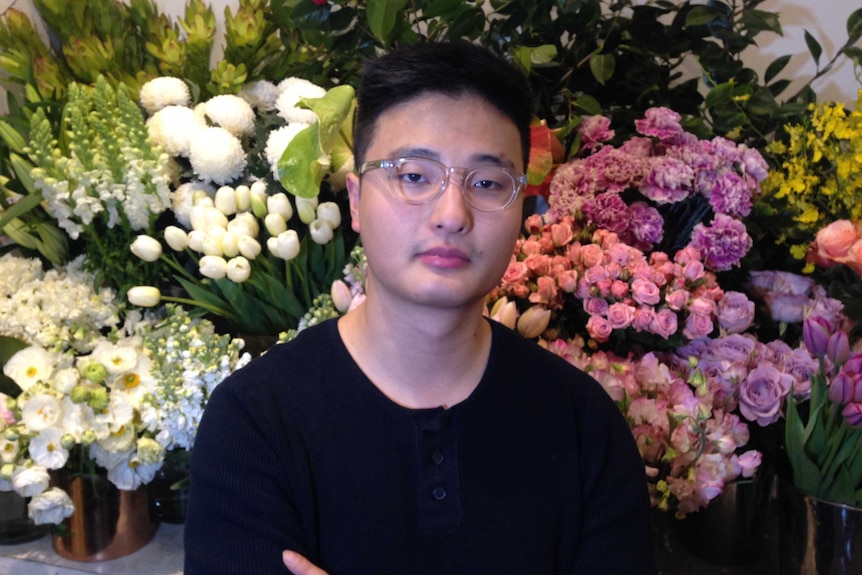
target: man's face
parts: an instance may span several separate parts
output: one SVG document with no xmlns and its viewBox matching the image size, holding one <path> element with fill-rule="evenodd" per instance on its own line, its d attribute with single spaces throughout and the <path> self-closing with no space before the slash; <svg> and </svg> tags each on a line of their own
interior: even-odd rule
<svg viewBox="0 0 862 575">
<path fill-rule="evenodd" d="M 476 211 L 465 201 L 458 172 L 450 178 L 442 195 L 434 201 L 423 205 L 409 205 L 390 194 L 387 169 L 371 169 L 360 178 L 351 174 L 348 183 L 353 229 L 360 233 L 369 263 L 368 282 L 371 292 L 385 304 L 396 305 L 408 303 L 439 308 L 455 308 L 481 305 L 483 298 L 498 282 L 507 266 L 522 223 L 523 194 L 505 211 L 491 212 Z M 434 159 L 447 166 L 472 169 L 491 166 L 509 167 L 517 175 L 524 171 L 519 133 L 514 123 L 481 98 L 469 95 L 454 98 L 440 94 L 427 94 L 387 111 L 377 121 L 375 135 L 367 150 L 365 161 L 417 156 Z"/>
</svg>

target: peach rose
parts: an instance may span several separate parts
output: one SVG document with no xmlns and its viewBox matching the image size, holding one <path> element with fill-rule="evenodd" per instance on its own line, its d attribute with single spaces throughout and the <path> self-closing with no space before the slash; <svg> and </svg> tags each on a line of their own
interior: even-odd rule
<svg viewBox="0 0 862 575">
<path fill-rule="evenodd" d="M 851 246 L 859 239 L 857 231 L 853 223 L 848 220 L 838 220 L 828 225 L 817 232 L 814 243 L 817 258 L 826 260 L 837 261 L 848 256 Z"/>
</svg>

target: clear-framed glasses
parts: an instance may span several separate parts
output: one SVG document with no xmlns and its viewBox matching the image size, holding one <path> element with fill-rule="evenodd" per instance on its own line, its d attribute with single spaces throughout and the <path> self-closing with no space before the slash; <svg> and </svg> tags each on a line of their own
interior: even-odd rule
<svg viewBox="0 0 862 575">
<path fill-rule="evenodd" d="M 447 186 L 451 174 L 460 173 L 461 192 L 471 207 L 479 211 L 488 212 L 503 211 L 512 204 L 527 180 L 526 175 L 515 175 L 502 166 L 490 166 L 473 169 L 449 167 L 435 160 L 426 158 L 399 158 L 373 161 L 364 163 L 359 168 L 359 175 L 378 168 L 387 170 L 390 190 L 397 198 L 409 204 L 418 205 L 430 203 L 439 198 Z"/>
</svg>

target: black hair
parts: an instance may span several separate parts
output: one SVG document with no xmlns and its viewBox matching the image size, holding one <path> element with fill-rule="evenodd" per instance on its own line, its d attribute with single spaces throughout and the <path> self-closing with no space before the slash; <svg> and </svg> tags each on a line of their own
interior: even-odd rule
<svg viewBox="0 0 862 575">
<path fill-rule="evenodd" d="M 526 77 L 517 67 L 483 47 L 464 41 L 426 42 L 393 49 L 364 65 L 360 85 L 357 91 L 357 109 L 354 124 L 354 153 L 357 165 L 365 161 L 365 152 L 374 135 L 377 121 L 387 110 L 426 94 L 442 94 L 454 97 L 468 94 L 478 96 L 492 105 L 515 124 L 520 134 L 525 168 L 528 162 L 530 146 L 530 127 L 533 111 L 533 100 L 529 83 Z"/>
</svg>

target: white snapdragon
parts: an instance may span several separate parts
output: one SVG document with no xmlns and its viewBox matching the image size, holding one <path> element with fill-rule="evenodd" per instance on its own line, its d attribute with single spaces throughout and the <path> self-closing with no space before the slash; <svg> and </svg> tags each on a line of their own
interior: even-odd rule
<svg viewBox="0 0 862 575">
<path fill-rule="evenodd" d="M 246 154 L 239 139 L 224 128 L 218 127 L 209 127 L 197 131 L 190 145 L 189 160 L 194 171 L 200 178 L 218 185 L 226 184 L 239 177 L 245 169 L 247 161 Z"/>
<path fill-rule="evenodd" d="M 254 111 L 249 103 L 241 97 L 230 94 L 221 94 L 213 97 L 205 102 L 204 113 L 213 123 L 224 128 L 236 137 L 249 136 L 254 130 L 254 122 L 255 116 Z"/>
<path fill-rule="evenodd" d="M 165 76 L 152 79 L 144 84 L 141 88 L 139 94 L 140 103 L 150 116 L 162 108 L 170 105 L 187 106 L 191 100 L 191 94 L 187 84 L 182 80 L 178 78 Z"/>
</svg>

